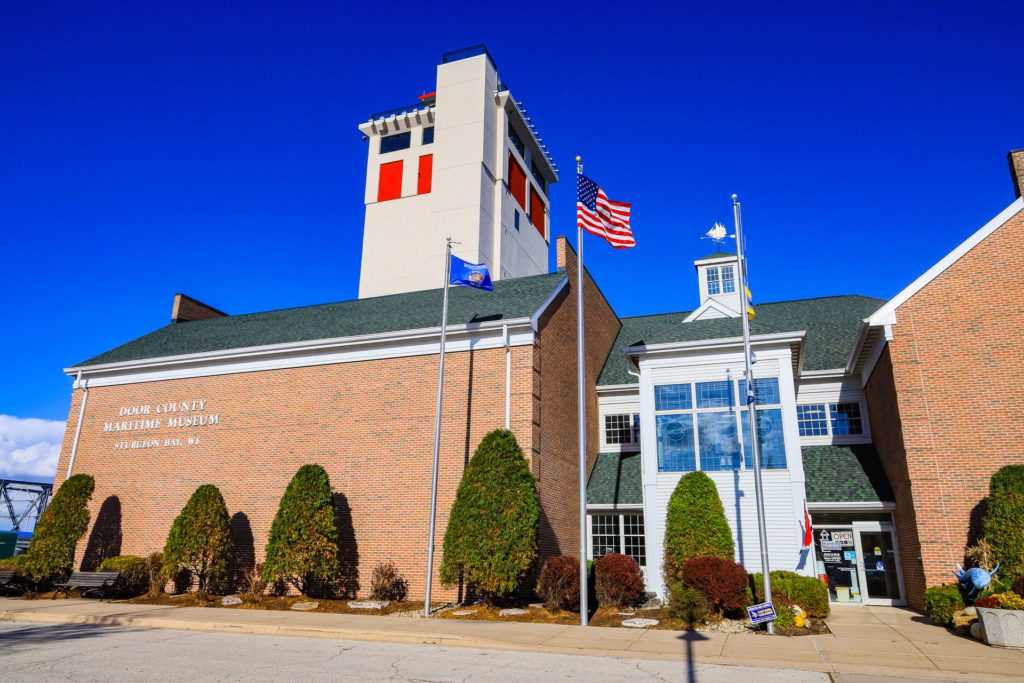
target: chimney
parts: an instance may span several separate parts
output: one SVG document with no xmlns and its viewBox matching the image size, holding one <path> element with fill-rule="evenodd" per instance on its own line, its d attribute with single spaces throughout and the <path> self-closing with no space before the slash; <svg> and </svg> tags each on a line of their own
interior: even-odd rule
<svg viewBox="0 0 1024 683">
<path fill-rule="evenodd" d="M 1016 197 L 1021 197 L 1024 190 L 1024 149 L 1017 149 L 1009 152 L 1008 156 L 1008 160 Z"/>
<path fill-rule="evenodd" d="M 576 256 L 576 252 L 570 244 L 566 236 L 561 235 L 556 238 L 556 268 L 557 272 L 563 272 L 566 270 L 567 260 Z"/>
<path fill-rule="evenodd" d="M 226 316 L 229 315 L 182 293 L 177 293 L 174 298 L 171 321 L 174 323 L 185 322 Z"/>
</svg>

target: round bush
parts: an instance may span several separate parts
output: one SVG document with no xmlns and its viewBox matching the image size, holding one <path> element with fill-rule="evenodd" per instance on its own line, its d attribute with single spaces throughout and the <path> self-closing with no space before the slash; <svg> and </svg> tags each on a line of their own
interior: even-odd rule
<svg viewBox="0 0 1024 683">
<path fill-rule="evenodd" d="M 537 533 L 540 511 L 535 478 L 513 433 L 502 428 L 488 433 L 477 448 L 462 477 L 450 514 L 444 540 L 440 578 L 445 585 L 452 586 L 464 577 L 470 589 L 490 604 L 516 590 L 522 577 L 535 562 L 537 555 Z"/>
<path fill-rule="evenodd" d="M 148 559 L 138 556 L 124 555 L 104 559 L 98 567 L 98 571 L 115 571 L 120 573 L 113 589 L 118 595 L 126 597 L 141 595 L 150 590 L 150 569 Z"/>
<path fill-rule="evenodd" d="M 1002 468 L 992 475 L 986 513 L 983 521 L 984 537 L 992 549 L 996 559 L 1002 563 L 1000 574 L 1009 577 L 1015 577 L 1024 573 L 1024 465 L 1010 465 Z"/>
<path fill-rule="evenodd" d="M 551 611 L 562 610 L 573 610 L 578 609 L 580 601 L 580 567 L 579 560 L 573 556 L 558 556 L 548 559 L 539 575 L 537 586 L 537 593 L 543 600 L 546 607 Z"/>
<path fill-rule="evenodd" d="M 406 580 L 392 562 L 378 563 L 372 570 L 370 594 L 371 599 L 400 602 L 406 599 L 408 589 Z"/>
<path fill-rule="evenodd" d="M 707 599 L 711 607 L 717 612 L 733 611 L 743 609 L 747 602 L 747 587 L 748 575 L 742 565 L 729 559 L 717 557 L 699 557 L 688 560 L 683 567 L 683 584 L 687 587 L 699 590 Z"/>
<path fill-rule="evenodd" d="M 710 556 L 733 559 L 734 549 L 732 533 L 724 513 L 724 509 L 715 484 L 705 473 L 697 471 L 689 473 L 681 478 L 669 500 L 664 541 L 664 570 L 666 582 L 671 585 L 684 580 L 683 564 L 694 557 Z"/>
<path fill-rule="evenodd" d="M 636 561 L 628 556 L 616 553 L 608 553 L 595 561 L 596 594 L 599 604 L 608 607 L 623 607 L 636 604 L 642 600 L 645 594 L 645 588 L 641 571 Z"/>
<path fill-rule="evenodd" d="M 69 478 L 61 485 L 36 525 L 25 560 L 22 565 L 26 573 L 39 583 L 45 583 L 67 577 L 73 569 L 75 550 L 78 542 L 87 531 L 90 518 L 88 506 L 95 488 L 95 481 L 91 475 L 79 474 Z"/>
<path fill-rule="evenodd" d="M 945 584 L 926 589 L 924 598 L 926 610 L 932 622 L 939 625 L 948 626 L 952 624 L 954 614 L 965 608 L 958 585 L 954 584 Z"/>
<path fill-rule="evenodd" d="M 830 613 L 830 606 L 827 587 L 819 578 L 803 576 L 790 571 L 779 570 L 771 572 L 771 583 L 773 598 L 781 597 L 804 609 L 808 616 L 818 618 L 827 618 Z M 763 602 L 764 597 L 762 573 L 755 573 L 750 576 L 749 584 L 752 590 L 750 597 L 753 603 Z"/>
<path fill-rule="evenodd" d="M 706 622 L 708 611 L 708 603 L 704 593 L 694 588 L 688 588 L 681 582 L 675 584 L 669 593 L 668 613 L 671 618 L 682 622 L 688 630 L 694 630 L 697 626 Z"/>
<path fill-rule="evenodd" d="M 339 535 L 331 485 L 328 475 L 321 465 L 307 464 L 299 468 L 286 489 L 271 527 L 263 565 L 264 578 L 269 584 L 281 579 L 294 587 L 305 596 L 313 587 L 333 581 L 340 574 L 340 558 Z"/>
</svg>

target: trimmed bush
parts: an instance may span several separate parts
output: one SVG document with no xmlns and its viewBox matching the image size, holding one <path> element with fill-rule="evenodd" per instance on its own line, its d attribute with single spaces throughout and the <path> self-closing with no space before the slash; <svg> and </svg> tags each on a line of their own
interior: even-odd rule
<svg viewBox="0 0 1024 683">
<path fill-rule="evenodd" d="M 680 479 L 668 503 L 664 544 L 664 570 L 666 582 L 671 585 L 684 580 L 683 564 L 689 559 L 706 556 L 734 559 L 734 549 L 732 532 L 726 519 L 723 506 L 714 482 L 704 472 L 696 471 L 687 474 Z"/>
<path fill-rule="evenodd" d="M 733 611 L 743 609 L 747 603 L 747 591 L 748 575 L 742 565 L 729 559 L 717 557 L 697 557 L 689 560 L 683 566 L 684 586 L 699 590 L 707 599 L 709 604 L 716 612 Z"/>
<path fill-rule="evenodd" d="M 129 555 L 105 558 L 98 566 L 98 571 L 117 571 L 119 575 L 114 587 L 115 592 L 120 596 L 129 597 L 144 594 L 150 590 L 150 570 L 147 558 Z"/>
<path fill-rule="evenodd" d="M 193 494 L 173 523 L 163 553 L 163 568 L 165 577 L 173 577 L 183 572 L 187 573 L 187 585 L 191 585 L 193 578 L 197 583 L 199 592 L 205 592 L 211 583 L 226 576 L 232 544 L 229 515 L 222 494 L 216 486 L 207 484 L 199 487 Z"/>
<path fill-rule="evenodd" d="M 90 515 L 88 504 L 92 497 L 95 487 L 94 477 L 86 474 L 79 474 L 71 477 L 61 485 L 36 525 L 27 554 L 22 566 L 27 574 L 38 583 L 43 584 L 67 577 L 73 571 L 75 550 L 78 542 L 88 530 Z"/>
<path fill-rule="evenodd" d="M 546 608 L 552 611 L 578 609 L 580 601 L 580 569 L 579 560 L 573 556 L 557 556 L 548 559 L 538 577 L 537 592 L 544 602 Z"/>
<path fill-rule="evenodd" d="M 694 630 L 701 624 L 705 623 L 708 615 L 708 604 L 706 596 L 701 591 L 694 588 L 688 588 L 681 582 L 675 584 L 669 593 L 668 613 L 670 617 L 682 622 L 688 630 Z"/>
<path fill-rule="evenodd" d="M 1011 590 L 1018 595 L 1024 598 L 1024 576 L 1019 576 L 1013 581 Z"/>
<path fill-rule="evenodd" d="M 25 555 L 18 555 L 8 558 L 0 559 L 0 570 L 14 570 L 16 576 L 24 578 L 26 575 L 24 568 Z"/>
<path fill-rule="evenodd" d="M 830 613 L 830 606 L 827 587 L 819 578 L 802 576 L 790 571 L 779 570 L 771 572 L 771 581 L 773 598 L 780 597 L 804 609 L 809 617 L 822 618 L 828 617 Z M 764 594 L 762 573 L 750 574 L 750 586 L 752 590 L 752 602 L 757 603 L 762 602 Z"/>
<path fill-rule="evenodd" d="M 953 614 L 965 608 L 958 585 L 954 584 L 945 584 L 926 589 L 924 598 L 926 610 L 932 622 L 939 625 L 950 626 L 953 621 Z"/>
<path fill-rule="evenodd" d="M 469 588 L 490 604 L 516 590 L 522 577 L 535 562 L 537 555 L 537 533 L 540 511 L 535 478 L 513 433 L 502 428 L 488 433 L 477 448 L 464 473 L 456 494 L 444 539 L 443 554 L 440 576 L 444 585 L 453 586 L 463 577 Z"/>
<path fill-rule="evenodd" d="M 1010 465 L 1002 468 L 993 474 L 990 481 L 990 490 L 983 525 L 985 539 L 991 547 L 997 561 L 1002 563 L 1000 574 L 1009 577 L 1015 577 L 1024 573 L 1024 465 Z"/>
<path fill-rule="evenodd" d="M 623 607 L 635 604 L 641 601 L 645 595 L 645 588 L 643 578 L 638 564 L 633 558 L 617 553 L 609 553 L 596 560 L 595 564 L 596 594 L 598 602 L 601 606 Z"/>
<path fill-rule="evenodd" d="M 371 599 L 401 602 L 406 599 L 408 591 L 407 581 L 392 562 L 378 563 L 372 571 L 370 593 Z"/>
<path fill-rule="evenodd" d="M 271 527 L 263 570 L 264 577 L 269 583 L 281 579 L 304 595 L 308 594 L 311 588 L 327 584 L 338 578 L 340 571 L 340 557 L 339 534 L 330 481 L 324 468 L 316 464 L 307 464 L 299 468 L 286 489 Z"/>
<path fill-rule="evenodd" d="M 772 603 L 776 613 L 776 618 L 774 622 L 776 627 L 789 628 L 795 627 L 795 619 L 792 610 L 792 604 L 786 597 L 775 597 L 774 594 Z"/>
</svg>

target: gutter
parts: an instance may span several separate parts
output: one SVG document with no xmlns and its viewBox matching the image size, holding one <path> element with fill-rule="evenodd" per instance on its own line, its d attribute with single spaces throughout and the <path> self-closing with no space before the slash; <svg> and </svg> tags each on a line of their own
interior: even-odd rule
<svg viewBox="0 0 1024 683">
<path fill-rule="evenodd" d="M 672 352 L 722 348 L 742 344 L 742 337 L 735 337 L 710 340 L 698 340 L 682 342 L 674 342 L 649 345 L 636 345 L 622 348 L 621 352 L 627 355 L 655 354 Z M 751 338 L 751 343 L 763 344 L 774 343 L 800 343 L 806 338 L 806 331 L 797 331 L 759 335 Z"/>
</svg>

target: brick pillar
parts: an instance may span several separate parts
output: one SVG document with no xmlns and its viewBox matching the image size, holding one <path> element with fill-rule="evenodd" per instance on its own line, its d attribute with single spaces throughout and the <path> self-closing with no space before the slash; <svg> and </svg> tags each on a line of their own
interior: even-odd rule
<svg viewBox="0 0 1024 683">
<path fill-rule="evenodd" d="M 1009 152 L 1008 156 L 1008 160 L 1016 197 L 1021 197 L 1024 190 L 1024 149 L 1017 149 Z"/>
</svg>

